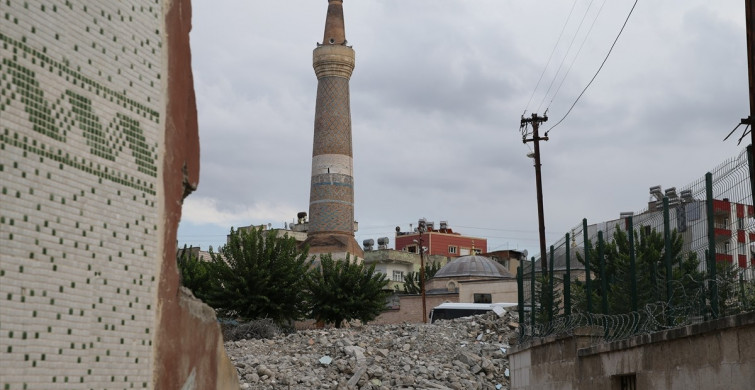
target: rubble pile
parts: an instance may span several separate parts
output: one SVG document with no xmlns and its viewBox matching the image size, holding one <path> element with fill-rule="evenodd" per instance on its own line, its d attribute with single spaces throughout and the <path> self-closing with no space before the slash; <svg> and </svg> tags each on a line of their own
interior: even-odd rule
<svg viewBox="0 0 755 390">
<path fill-rule="evenodd" d="M 333 328 L 301 331 L 268 339 L 254 339 L 225 342 L 225 348 L 238 373 L 242 389 L 359 389 L 363 390 L 406 389 L 509 389 L 509 370 L 507 352 L 509 345 L 515 341 L 517 325 L 515 317 L 505 311 L 500 317 L 492 312 L 488 314 L 426 324 L 369 325 L 337 329 Z"/>
</svg>

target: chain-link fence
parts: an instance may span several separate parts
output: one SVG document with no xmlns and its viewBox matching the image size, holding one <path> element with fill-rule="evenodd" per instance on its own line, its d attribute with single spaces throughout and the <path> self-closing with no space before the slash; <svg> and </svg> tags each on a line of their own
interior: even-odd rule
<svg viewBox="0 0 755 390">
<path fill-rule="evenodd" d="M 753 205 L 749 152 L 745 150 L 736 157 L 726 161 L 698 180 L 680 189 L 652 187 L 647 208 L 638 212 L 622 213 L 619 219 L 592 224 L 585 220 L 565 234 L 563 238 L 551 246 L 546 258 L 547 272 L 543 273 L 540 260 L 524 261 L 518 272 L 521 333 L 521 341 L 556 334 L 568 334 L 582 326 L 593 326 L 601 330 L 600 340 L 610 341 L 687 325 L 755 309 L 755 212 Z"/>
</svg>

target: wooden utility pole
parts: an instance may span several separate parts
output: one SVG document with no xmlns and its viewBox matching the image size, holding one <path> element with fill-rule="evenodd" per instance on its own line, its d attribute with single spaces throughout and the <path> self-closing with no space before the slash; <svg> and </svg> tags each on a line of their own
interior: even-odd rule
<svg viewBox="0 0 755 390">
<path fill-rule="evenodd" d="M 755 25 L 755 0 L 745 0 L 747 49 L 748 65 L 749 93 L 750 112 L 748 118 L 742 120 L 742 124 L 749 124 L 751 127 L 751 144 L 755 147 L 755 133 L 752 128 L 753 122 L 753 116 L 755 113 L 755 57 Z"/>
<path fill-rule="evenodd" d="M 542 186 L 541 171 L 541 165 L 539 143 L 542 140 L 547 141 L 549 137 L 539 137 L 539 124 L 548 120 L 547 115 L 540 117 L 534 112 L 530 118 L 526 118 L 522 117 L 520 127 L 523 137 L 523 142 L 526 143 L 531 141 L 534 142 L 534 154 L 536 177 L 537 198 L 538 208 L 539 231 L 540 247 L 540 258 L 543 275 L 547 275 L 547 265 L 546 250 L 545 233 Z M 527 138 L 528 133 L 526 130 L 528 124 L 532 124 L 532 138 Z"/>
<path fill-rule="evenodd" d="M 755 203 L 755 168 L 753 165 L 755 161 L 753 154 L 753 148 L 755 148 L 755 69 L 755 0 L 745 0 L 746 28 L 747 55 L 748 61 L 749 100 L 750 106 L 750 111 L 748 117 L 741 120 L 740 124 L 750 125 L 751 143 L 748 149 L 748 163 L 750 171 L 750 179 L 751 191 L 754 205 Z"/>
<path fill-rule="evenodd" d="M 420 268 L 420 285 L 422 304 L 422 314 L 423 322 L 427 323 L 426 299 L 425 280 L 424 250 L 423 245 L 423 234 L 426 230 L 426 223 L 424 219 L 420 219 L 418 224 L 419 240 Z"/>
</svg>

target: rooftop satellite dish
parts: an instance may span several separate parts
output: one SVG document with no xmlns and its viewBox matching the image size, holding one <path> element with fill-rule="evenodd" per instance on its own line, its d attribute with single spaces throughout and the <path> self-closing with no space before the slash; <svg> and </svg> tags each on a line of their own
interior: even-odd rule
<svg viewBox="0 0 755 390">
<path fill-rule="evenodd" d="M 522 256 L 526 259 L 528 255 L 528 251 L 526 249 L 522 251 Z"/>
</svg>

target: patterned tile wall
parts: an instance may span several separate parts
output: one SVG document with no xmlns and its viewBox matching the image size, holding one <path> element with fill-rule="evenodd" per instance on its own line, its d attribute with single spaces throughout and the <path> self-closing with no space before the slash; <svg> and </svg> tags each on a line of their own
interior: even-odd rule
<svg viewBox="0 0 755 390">
<path fill-rule="evenodd" d="M 342 232 L 353 233 L 354 206 L 353 178 L 348 175 L 330 173 L 313 176 L 310 192 L 310 213 L 309 232 Z"/>
<path fill-rule="evenodd" d="M 349 80 L 341 77 L 323 77 L 318 80 L 314 135 L 313 156 L 334 154 L 352 157 L 351 119 L 350 111 Z M 312 176 L 310 195 L 309 230 L 310 234 L 320 232 L 341 232 L 353 235 L 354 205 L 353 178 L 349 175 L 330 173 Z"/>
<path fill-rule="evenodd" d="M 313 156 L 325 154 L 338 154 L 352 156 L 352 146 L 349 87 L 349 80 L 341 77 L 322 77 L 318 82 L 315 119 Z"/>
<path fill-rule="evenodd" d="M 152 375 L 151 358 L 156 289 L 158 209 L 158 150 L 161 139 L 162 4 L 155 0 L 98 1 L 94 0 L 0 0 L 0 241 L 0 389 L 118 389 L 150 387 Z"/>
</svg>

